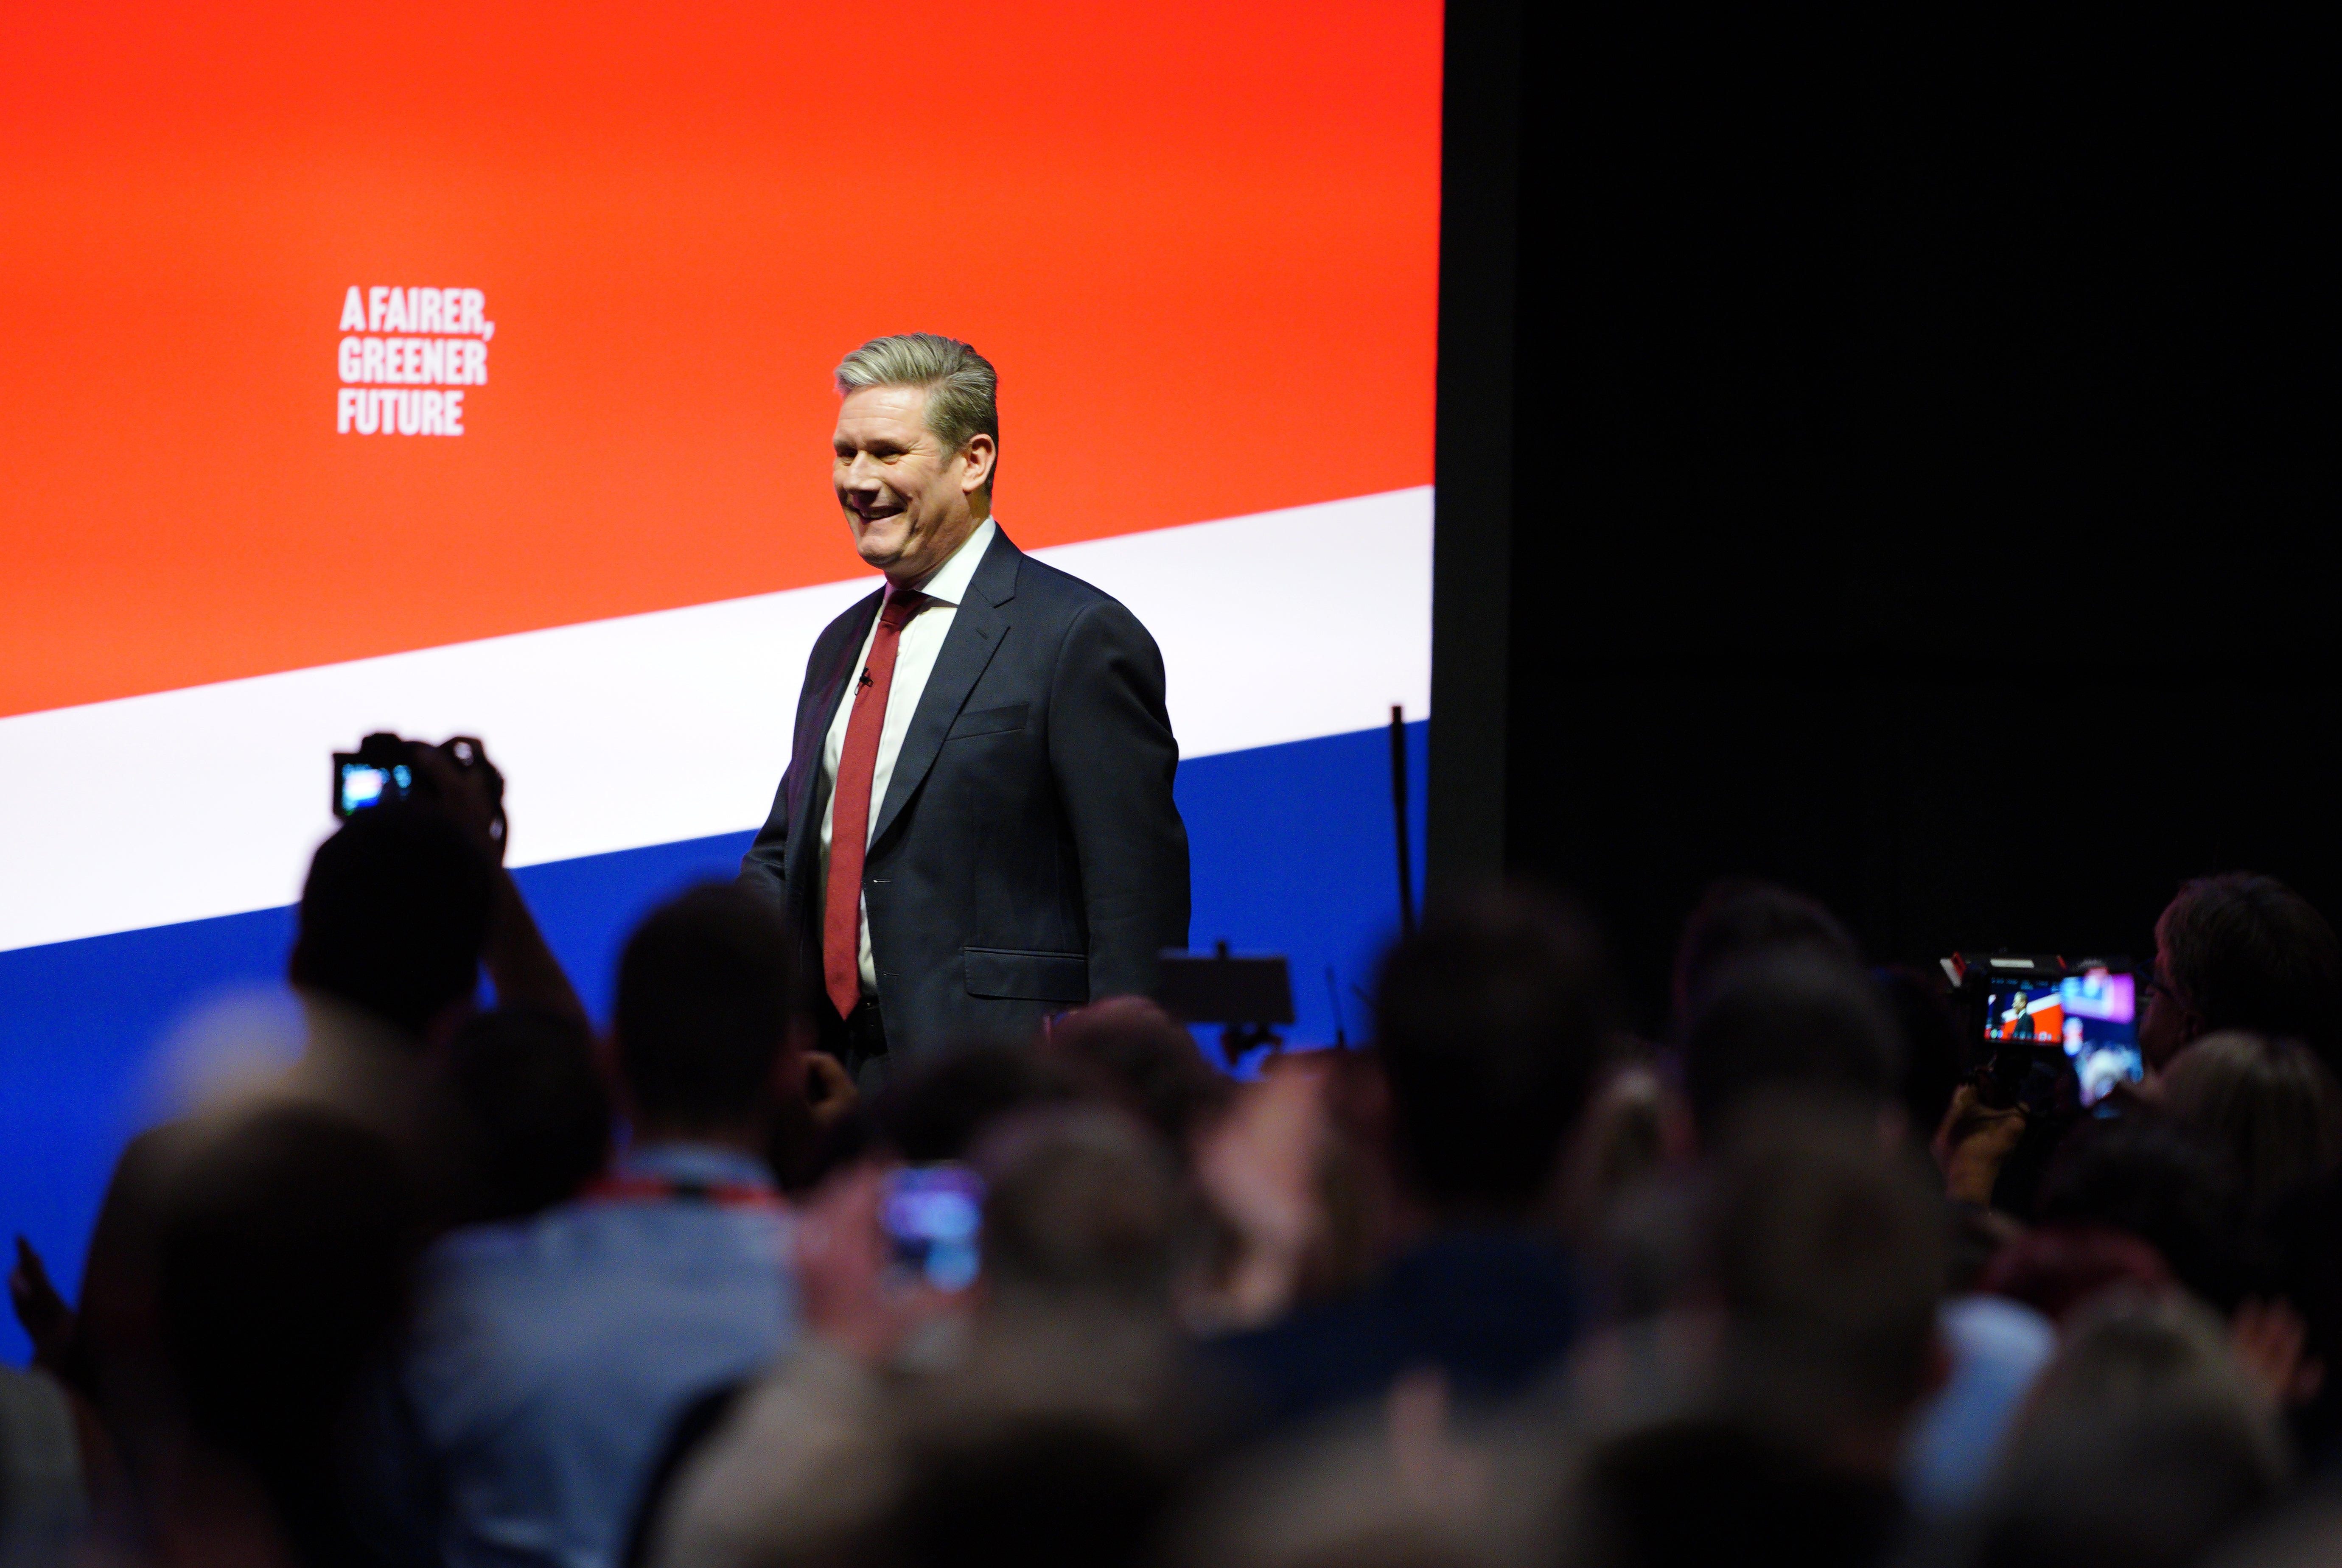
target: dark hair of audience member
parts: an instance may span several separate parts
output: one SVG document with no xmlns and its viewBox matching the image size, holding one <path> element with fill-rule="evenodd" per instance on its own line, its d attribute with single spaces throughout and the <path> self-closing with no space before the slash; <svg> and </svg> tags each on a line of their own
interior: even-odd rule
<svg viewBox="0 0 2342 1568">
<path fill-rule="evenodd" d="M 1170 1296 L 1191 1216 L 1173 1159 L 1156 1134 L 1134 1116 L 1104 1104 L 1037 1103 L 991 1120 L 970 1154 L 986 1183 L 983 1239 L 986 1324 L 984 1349 L 907 1423 L 902 1490 L 886 1520 L 887 1562 L 928 1564 L 1022 1560 L 1110 1564 L 1142 1561 L 1191 1450 L 1177 1387 L 1166 1375 L 1179 1367 Z"/>
<path fill-rule="evenodd" d="M 1976 1285 L 1980 1293 L 2024 1303 L 2056 1322 L 2112 1287 L 2150 1292 L 2176 1287 L 2177 1281 L 2160 1252 L 2137 1235 L 2103 1225 L 2047 1224 L 2027 1232 L 1991 1256 Z"/>
<path fill-rule="evenodd" d="M 1071 1098 L 1074 1089 L 1064 1074 L 1027 1047 L 986 1044 L 947 1053 L 912 1067 L 886 1089 L 871 1110 L 870 1128 L 872 1139 L 910 1164 L 966 1160 L 989 1124 L 1015 1111 Z"/>
<path fill-rule="evenodd" d="M 1107 1100 L 1151 1126 L 1183 1161 L 1196 1134 L 1230 1103 L 1236 1090 L 1229 1079 L 1205 1061 L 1192 1034 L 1155 1004 L 1138 996 L 1112 997 L 1063 1015 L 1044 1034 L 1043 1057 L 1062 1065 L 1085 1093 Z"/>
<path fill-rule="evenodd" d="M 1446 1214 L 1510 1220 L 1525 1216 L 1549 1193 L 1566 1140 L 1580 1117 L 1607 1050 L 1613 1002 L 1606 959 L 1591 927 L 1573 908 L 1550 898 L 1516 890 L 1487 894 L 1432 912 L 1417 932 L 1391 949 L 1380 974 L 1376 1011 L 1377 1059 L 1389 1084 L 1396 1148 L 1406 1177 L 1423 1199 Z"/>
<path fill-rule="evenodd" d="M 1704 1397 L 1651 1422 L 1597 1437 L 1576 1468 L 1560 1506 L 1561 1551 L 1545 1559 L 1614 1568 L 1729 1562 L 1762 1541 L 1767 1557 L 1816 1567 L 1878 1563 L 1901 1520 L 1892 1480 L 1909 1416 L 1932 1383 L 1937 1307 L 1948 1253 L 1942 1205 L 1909 1149 L 1882 1145 L 1876 1120 L 1842 1102 L 1769 1094 L 1738 1108 L 1709 1167 L 1698 1229 L 1706 1292 L 1723 1311 L 1724 1328 L 1713 1385 Z"/>
<path fill-rule="evenodd" d="M 1516 1440 L 1493 1452 L 1481 1442 L 1489 1433 L 1466 1427 L 1465 1440 L 1442 1419 L 1436 1380 L 1422 1373 L 1408 1379 L 1395 1398 L 1326 1422 L 1303 1440 L 1252 1447 L 1215 1469 L 1183 1502 L 1156 1561 L 1163 1568 L 1498 1568 L 1498 1564 L 1577 1563 L 1586 1558 L 1553 1550 L 1556 1455 L 1575 1446 L 1541 1424 L 1520 1428 Z"/>
<path fill-rule="evenodd" d="M 2223 1312 L 2234 1308 L 2247 1288 L 2244 1239 L 2246 1214 L 2230 1170 L 2222 1154 L 2181 1128 L 2148 1119 L 2133 1118 L 2113 1123 L 2086 1124 L 2061 1146 L 2045 1178 L 2037 1219 L 2044 1229 L 2102 1227 L 2136 1236 L 2154 1248 L 2180 1283 Z"/>
<path fill-rule="evenodd" d="M 1897 1098 L 1903 1051 L 1895 1018 L 1870 975 L 1843 959 L 1811 949 L 1787 949 L 1756 954 L 1712 975 L 1694 1001 L 1682 1050 L 1685 1091 L 1703 1140 L 1715 1139 L 1736 1109 L 1762 1093 L 1787 1093 L 1832 1096 L 1869 1107 L 1883 1107 Z"/>
<path fill-rule="evenodd" d="M 1948 1228 L 1941 1198 L 1911 1150 L 1882 1144 L 1875 1119 L 1837 1099 L 1806 1100 L 1776 1091 L 1740 1107 L 1713 1164 L 1704 1226 L 1707 1273 L 1727 1321 L 1726 1406 L 1795 1439 L 1843 1453 L 1855 1436 L 1879 1437 L 1883 1453 L 1894 1453 L 1901 1423 L 1927 1389 L 1934 1367 L 1937 1305 L 1948 1263 Z"/>
<path fill-rule="evenodd" d="M 344 1116 L 315 1106 L 286 1105 L 256 1112 L 206 1137 L 176 1176 L 164 1210 L 158 1243 L 157 1283 L 164 1346 L 193 1432 L 217 1453 L 247 1464 L 301 1562 L 321 1563 L 352 1561 L 344 1510 L 354 1398 L 378 1355 L 385 1354 L 405 1307 L 408 1267 L 417 1233 L 415 1207 L 395 1154 L 380 1137 Z"/>
<path fill-rule="evenodd" d="M 443 814 L 420 805 L 402 804 L 373 807 L 354 815 L 315 852 L 304 886 L 288 974 L 293 984 L 364 1011 L 415 1037 L 423 1034 L 435 1018 L 474 995 L 494 909 L 495 868 L 484 852 Z"/>
<path fill-rule="evenodd" d="M 1687 1022 L 1694 1001 L 1715 974 L 1761 953 L 1804 948 L 1860 968 L 1864 961 L 1859 946 L 1842 924 L 1817 900 L 1778 884 L 1750 879 L 1725 879 L 1710 885 L 1686 922 L 1676 955 L 1670 992 L 1674 1027 L 1678 1035 Z"/>
<path fill-rule="evenodd" d="M 977 1130 L 928 1124 L 923 1152 L 965 1155 L 984 1182 L 981 1287 L 955 1354 L 896 1383 L 882 1426 L 858 1452 L 883 1451 L 815 1510 L 781 1509 L 732 1536 L 738 1561 L 906 1565 L 1007 1563 L 1106 1564 L 1140 1562 L 1194 1449 L 1195 1424 L 1184 1407 L 1182 1341 L 1170 1311 L 1169 1286 L 1187 1210 L 1173 1163 L 1150 1129 L 1112 1106 L 1026 1095 L 1002 1108 L 997 1090 L 1020 1083 L 1009 1065 L 1030 1054 L 973 1047 L 930 1063 L 888 1091 L 930 1100 L 939 1084 L 956 1083 L 996 1093 Z M 647 1543 L 661 1527 L 654 1513 L 637 1537 Z M 966 1072 L 969 1058 L 989 1063 L 983 1074 Z M 1024 1075 L 1027 1091 L 1046 1081 Z"/>
<path fill-rule="evenodd" d="M 2302 1041 L 2331 1065 L 2342 1051 L 2342 941 L 2322 914 L 2272 876 L 2231 873 L 2188 881 L 2157 921 L 2156 934 L 2163 974 L 2177 1001 L 2194 1014 L 2201 1034 L 2236 1029 Z"/>
<path fill-rule="evenodd" d="M 691 889 L 653 911 L 629 937 L 620 959 L 614 1017 L 618 1064 L 638 1121 L 687 1132 L 767 1118 L 774 1107 L 776 1072 L 792 1039 L 796 996 L 792 947 L 780 916 L 768 902 L 732 884 L 711 884 Z"/>
<path fill-rule="evenodd" d="M 1152 1131 L 1126 1114 L 1101 1104 L 1040 1104 L 994 1121 L 972 1152 L 972 1163 L 986 1183 L 983 1237 L 984 1268 L 990 1288 L 1113 1302 L 1125 1311 L 1168 1312 L 1174 1273 L 1193 1218 L 1169 1153 Z"/>
<path fill-rule="evenodd" d="M 2199 1038 L 2177 1055 L 2163 1076 L 2163 1108 L 2173 1119 L 2226 1152 L 2247 1202 L 2257 1210 L 2330 1174 L 2342 1160 L 2342 1089 L 2330 1070 L 2300 1043 L 2229 1030 Z"/>
<path fill-rule="evenodd" d="M 1544 1560 L 1576 1568 L 1689 1568 L 1746 1560 L 1754 1543 L 1763 1543 L 1763 1554 L 1800 1568 L 1851 1568 L 1880 1563 L 1898 1523 L 1891 1492 L 1824 1466 L 1789 1443 L 1739 1421 L 1702 1413 L 1679 1416 L 1629 1429 L 1596 1444 L 1586 1454 L 1561 1513 L 1562 1549 Z"/>
<path fill-rule="evenodd" d="M 1032 1411 L 997 1410 L 918 1430 L 906 1444 L 900 1491 L 873 1547 L 856 1559 L 903 1568 L 954 1568 L 969 1563 L 1075 1563 L 1106 1568 L 1151 1561 L 1156 1529 L 1176 1495 L 1177 1470 L 1127 1424 L 1090 1412 L 1043 1409 Z"/>
<path fill-rule="evenodd" d="M 607 1163 L 613 1107 L 594 1056 L 592 1037 L 583 1022 L 542 1011 L 504 1008 L 475 1014 L 458 1029 L 450 1044 L 445 1072 L 464 1174 L 455 1222 L 461 1223 L 511 1219 L 530 1215 L 575 1195 Z"/>
<path fill-rule="evenodd" d="M 2248 1523 L 2217 1551 L 2204 1560 L 2212 1568 L 2325 1568 L 2342 1560 L 2342 1499 L 2337 1499 L 2329 1488 L 2312 1484 L 2267 1518 Z"/>
<path fill-rule="evenodd" d="M 2105 1295 L 2070 1320 L 2063 1345 L 2037 1384 L 1958 1561 L 1976 1568 L 2067 1568 L 2085 1563 L 2107 1568 L 2184 1568 L 2280 1493 L 2290 1465 L 2274 1408 L 2235 1360 L 2223 1325 L 2211 1313 L 2178 1293 Z"/>
<path fill-rule="evenodd" d="M 1893 1015 L 1903 1051 L 1899 1098 L 1913 1136 L 1928 1139 L 1941 1124 L 1964 1071 L 1971 1064 L 1971 1051 L 1947 997 L 1940 972 L 1931 974 L 1899 964 L 1874 970 L 1873 976 Z"/>
</svg>

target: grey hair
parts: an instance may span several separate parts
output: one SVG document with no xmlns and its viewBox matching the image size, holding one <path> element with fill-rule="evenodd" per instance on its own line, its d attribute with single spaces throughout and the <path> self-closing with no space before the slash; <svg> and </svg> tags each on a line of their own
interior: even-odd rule
<svg viewBox="0 0 2342 1568">
<path fill-rule="evenodd" d="M 966 343 L 933 334 L 913 333 L 875 338 L 848 354 L 834 372 L 836 388 L 841 396 L 864 388 L 892 386 L 916 387 L 928 392 L 924 418 L 929 430 L 952 452 L 962 450 L 977 433 L 998 439 L 995 366 Z"/>
</svg>

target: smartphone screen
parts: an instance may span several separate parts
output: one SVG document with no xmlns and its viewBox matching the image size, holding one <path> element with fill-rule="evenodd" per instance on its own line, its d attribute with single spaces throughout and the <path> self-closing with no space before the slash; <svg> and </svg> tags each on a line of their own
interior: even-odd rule
<svg viewBox="0 0 2342 1568">
<path fill-rule="evenodd" d="M 2118 1082 L 2138 1082 L 2145 1074 L 2137 1040 L 2135 976 L 2093 968 L 2077 974 L 1997 982 L 1987 993 L 1985 1039 L 1992 1044 L 2013 1044 L 2061 1048 L 2073 1064 L 2085 1106 L 2102 1099 Z"/>
<path fill-rule="evenodd" d="M 979 1271 L 983 1184 L 981 1179 L 962 1164 L 940 1164 L 901 1168 L 889 1175 L 880 1212 L 896 1268 L 940 1290 L 953 1293 L 972 1284 Z"/>
</svg>

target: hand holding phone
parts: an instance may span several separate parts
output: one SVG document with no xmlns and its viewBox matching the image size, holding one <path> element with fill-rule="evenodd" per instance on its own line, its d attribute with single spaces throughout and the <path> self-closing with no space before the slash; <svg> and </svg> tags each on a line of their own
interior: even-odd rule
<svg viewBox="0 0 2342 1568">
<path fill-rule="evenodd" d="M 891 1363 L 923 1335 L 966 1310 L 970 1299 L 964 1290 L 943 1290 L 928 1283 L 926 1252 L 917 1251 L 917 1241 L 938 1229 L 935 1207 L 914 1203 L 889 1218 L 892 1199 L 933 1186 L 934 1167 L 903 1169 L 865 1161 L 831 1174 L 800 1208 L 794 1241 L 796 1273 L 806 1327 L 840 1351 L 874 1368 Z M 961 1227 L 946 1216 L 940 1228 L 956 1233 Z M 946 1264 L 946 1278 L 956 1278 L 962 1265 Z"/>
<path fill-rule="evenodd" d="M 75 1312 L 52 1283 L 42 1258 L 22 1233 L 15 1236 L 15 1265 L 9 1271 L 7 1284 L 15 1316 L 34 1345 L 33 1364 L 61 1376 L 75 1332 Z"/>
<path fill-rule="evenodd" d="M 1984 1095 L 1982 1083 L 1973 1082 L 1958 1085 L 1933 1142 L 1933 1154 L 1945 1177 L 1947 1197 L 1988 1209 L 2001 1168 L 2020 1142 L 2029 1122 L 2025 1111 L 2013 1104 L 1996 1105 Z"/>
<path fill-rule="evenodd" d="M 2057 958 L 2020 959 L 1995 957 L 1977 963 L 1985 976 L 1983 1043 L 1995 1053 L 1991 1073 L 2003 1082 L 1985 1093 L 2010 1104 L 2024 1092 L 2027 1080 L 2040 1074 L 2020 1064 L 2037 1054 L 2053 1067 L 2061 1054 L 2077 1076 L 2079 1103 L 2087 1107 L 2105 1098 L 2120 1083 L 2138 1083 L 2145 1074 L 2137 1038 L 2135 976 L 2100 961 L 2085 961 L 2071 968 Z"/>
<path fill-rule="evenodd" d="M 948 1293 L 966 1289 L 979 1273 L 983 1182 L 973 1171 L 956 1164 L 901 1167 L 888 1174 L 879 1213 L 896 1270 L 906 1278 Z"/>
</svg>

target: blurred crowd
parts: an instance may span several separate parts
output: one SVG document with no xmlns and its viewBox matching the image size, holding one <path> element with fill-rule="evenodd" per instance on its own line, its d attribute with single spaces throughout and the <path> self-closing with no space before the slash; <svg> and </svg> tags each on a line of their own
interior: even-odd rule
<svg viewBox="0 0 2342 1568">
<path fill-rule="evenodd" d="M 1036 1039 L 919 1052 L 867 1089 L 809 1047 L 816 989 L 768 904 L 728 884 L 695 887 L 650 914 L 625 944 L 610 1027 L 596 1033 L 461 791 L 358 813 L 316 852 L 288 971 L 308 1018 L 299 1062 L 144 1134 L 119 1158 L 72 1299 L 20 1238 L 10 1290 L 35 1364 L 0 1371 L 0 1563 L 891 1568 L 988 1562 L 1209 1568 L 1786 1562 L 2077 1568 L 2342 1561 L 2342 1509 L 2327 1492 L 2342 1443 L 2341 950 L 2322 916 L 2274 880 L 2236 874 L 2189 882 L 2161 914 L 2139 1030 L 2147 1076 L 2087 1109 L 1997 1095 L 1940 974 L 1873 965 L 1827 909 L 1759 883 L 1716 887 L 1684 930 L 1659 1038 L 1625 1030 L 1601 943 L 1566 903 L 1516 889 L 1436 908 L 1382 963 L 1366 1045 L 1281 1055 L 1243 1084 L 1212 1067 L 1189 1030 L 1142 998 L 1109 998 L 1055 1018 Z"/>
</svg>

